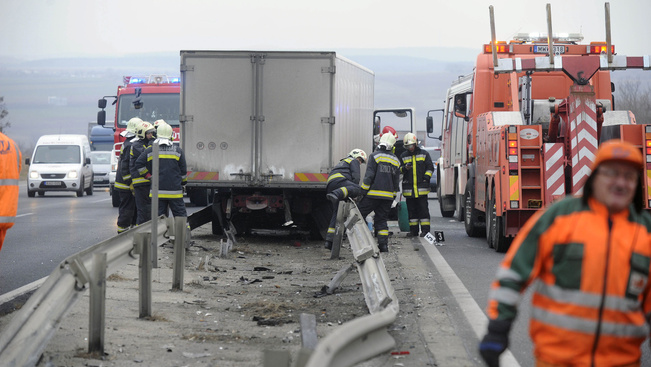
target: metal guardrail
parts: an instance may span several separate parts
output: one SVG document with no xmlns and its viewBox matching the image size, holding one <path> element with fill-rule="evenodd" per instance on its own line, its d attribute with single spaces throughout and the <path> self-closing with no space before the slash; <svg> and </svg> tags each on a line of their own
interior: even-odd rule
<svg viewBox="0 0 651 367">
<path fill-rule="evenodd" d="M 88 283 L 90 291 L 89 352 L 103 352 L 104 312 L 106 275 L 112 273 L 134 259 L 134 254 L 140 254 L 140 317 L 151 316 L 151 243 L 152 226 L 157 229 L 156 239 L 161 243 L 167 240 L 164 235 L 174 235 L 175 228 L 181 229 L 175 239 L 175 251 L 183 250 L 185 239 L 185 218 L 166 218 L 162 216 L 102 242 L 67 258 L 54 270 L 43 284 L 17 313 L 0 336 L 0 366 L 34 366 L 37 362 L 68 310 L 78 301 L 85 291 Z M 180 276 L 182 281 L 182 275 L 174 274 L 175 278 Z"/>
<path fill-rule="evenodd" d="M 354 203 L 347 201 L 340 202 L 339 213 L 346 213 L 338 217 L 337 228 L 344 228 L 351 246 L 353 255 L 362 283 L 366 303 L 370 314 L 353 320 L 346 323 L 319 342 L 306 363 L 305 367 L 351 366 L 387 351 L 395 346 L 395 341 L 386 328 L 396 320 L 399 310 L 399 304 L 378 248 L 365 220 Z M 335 234 L 337 238 L 333 242 L 333 251 L 338 252 L 344 232 L 338 229 Z M 347 267 L 341 270 L 338 275 L 348 272 Z"/>
</svg>

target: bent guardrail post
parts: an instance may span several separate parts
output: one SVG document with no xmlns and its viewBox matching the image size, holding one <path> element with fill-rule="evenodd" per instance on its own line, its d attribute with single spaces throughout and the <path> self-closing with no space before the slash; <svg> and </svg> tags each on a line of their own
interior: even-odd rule
<svg viewBox="0 0 651 367">
<path fill-rule="evenodd" d="M 88 353 L 96 353 L 100 356 L 104 355 L 105 319 L 106 289 L 106 267 L 107 258 L 106 253 L 95 253 L 93 256 L 93 271 L 89 282 L 90 296 L 89 319 L 89 326 Z"/>
<path fill-rule="evenodd" d="M 335 228 L 335 232 L 332 244 L 331 253 L 330 259 L 338 259 L 343 238 L 344 230 L 343 223 L 346 217 L 345 213 L 349 211 L 349 206 L 347 205 L 347 201 L 340 201 L 338 204 L 337 214 Z"/>
<path fill-rule="evenodd" d="M 160 165 L 159 158 L 159 144 L 155 142 L 152 146 L 152 152 L 153 156 L 152 163 L 151 192 L 151 214 L 150 216 L 152 219 L 158 217 L 159 197 L 159 169 Z M 151 242 L 151 252 L 150 250 L 152 265 L 153 268 L 158 268 L 158 245 L 157 236 L 153 236 L 150 238 Z M 156 234 L 158 225 L 157 221 L 152 221 L 152 227 L 151 232 Z"/>
<path fill-rule="evenodd" d="M 151 254 L 151 233 L 146 233 L 144 232 L 135 234 L 134 242 L 136 250 L 140 255 L 139 264 L 139 318 L 151 317 L 151 275 L 152 269 Z"/>
<path fill-rule="evenodd" d="M 385 266 L 374 239 L 364 219 L 356 206 L 352 205 L 347 211 L 347 217 L 344 225 L 362 282 L 365 300 L 370 314 L 350 321 L 340 327 L 326 337 L 319 343 L 307 362 L 306 367 L 352 366 L 389 350 L 395 346 L 395 341 L 386 328 L 395 321 L 399 310 L 398 302 Z"/>
<path fill-rule="evenodd" d="M 79 299 L 85 290 L 85 284 L 89 282 L 90 278 L 88 274 L 92 274 L 94 269 L 93 258 L 94 253 L 106 253 L 106 273 L 111 274 L 124 265 L 133 260 L 132 251 L 134 247 L 134 235 L 145 232 L 151 231 L 151 221 L 141 225 L 86 249 L 65 259 L 50 275 L 41 286 L 28 300 L 25 304 L 16 314 L 0 335 L 0 366 L 34 366 L 67 312 Z M 153 218 L 160 223 L 156 234 L 159 240 L 163 240 L 167 227 L 164 222 L 164 217 Z"/>
<path fill-rule="evenodd" d="M 174 217 L 174 232 L 175 236 L 174 243 L 174 252 L 175 258 L 173 268 L 173 275 L 172 290 L 183 290 L 183 286 L 185 262 L 186 225 L 188 219 L 185 217 Z"/>
</svg>

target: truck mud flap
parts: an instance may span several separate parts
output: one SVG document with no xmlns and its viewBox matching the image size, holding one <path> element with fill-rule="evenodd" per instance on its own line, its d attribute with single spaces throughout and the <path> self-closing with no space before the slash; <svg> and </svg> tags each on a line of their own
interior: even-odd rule
<svg viewBox="0 0 651 367">
<path fill-rule="evenodd" d="M 212 222 L 213 218 L 212 210 L 212 206 L 208 206 L 203 209 L 192 214 L 188 218 L 188 223 L 191 229 L 192 230 L 205 224 Z"/>
</svg>

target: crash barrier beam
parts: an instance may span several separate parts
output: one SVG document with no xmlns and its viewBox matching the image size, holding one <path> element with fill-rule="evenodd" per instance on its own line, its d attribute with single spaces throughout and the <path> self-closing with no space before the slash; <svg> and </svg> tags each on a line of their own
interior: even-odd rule
<svg viewBox="0 0 651 367">
<path fill-rule="evenodd" d="M 6 327 L 0 336 L 0 366 L 35 366 L 49 341 L 54 335 L 64 316 L 83 294 L 87 283 L 98 282 L 97 276 L 101 271 L 97 267 L 103 268 L 106 274 L 111 274 L 134 259 L 135 239 L 143 234 L 151 236 L 152 220 L 86 249 L 65 259 L 48 277 L 41 287 L 34 293 Z M 90 292 L 94 310 L 93 317 L 89 317 L 89 323 L 101 322 L 103 317 L 95 316 L 97 312 L 105 307 L 105 299 L 100 300 L 101 287 Z M 161 242 L 166 240 L 165 233 L 171 233 L 169 220 L 162 216 L 156 219 L 158 226 L 157 237 Z M 89 336 L 89 343 L 93 343 L 93 349 L 104 349 L 97 342 L 103 339 L 97 332 L 99 325 L 91 324 L 88 329 L 93 331 Z M 149 242 L 140 243 L 143 248 L 148 247 Z M 101 260 L 95 260 L 95 254 L 101 254 Z M 151 266 L 151 260 L 147 263 Z"/>
<path fill-rule="evenodd" d="M 366 303 L 370 314 L 350 321 L 341 326 L 318 343 L 306 364 L 297 364 L 297 366 L 315 367 L 338 366 L 351 366 L 388 351 L 395 346 L 395 341 L 388 331 L 387 327 L 395 322 L 399 311 L 399 304 L 378 248 L 367 224 L 356 206 L 353 202 L 346 201 L 346 218 L 344 225 L 348 239 L 351 245 L 353 255 L 362 283 Z"/>
<path fill-rule="evenodd" d="M 335 229 L 335 233 L 333 239 L 331 251 L 331 259 L 339 259 L 340 250 L 343 239 L 344 230 L 343 223 L 345 219 L 345 213 L 348 209 L 348 205 L 346 201 L 339 201 L 338 205 Z"/>
</svg>

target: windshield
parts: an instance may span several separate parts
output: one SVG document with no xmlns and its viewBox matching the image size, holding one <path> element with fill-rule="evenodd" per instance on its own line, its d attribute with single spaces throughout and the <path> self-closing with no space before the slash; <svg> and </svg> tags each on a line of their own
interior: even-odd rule
<svg viewBox="0 0 651 367">
<path fill-rule="evenodd" d="M 132 102 L 135 98 L 135 94 L 127 94 L 121 95 L 119 100 L 118 121 L 118 126 L 122 128 L 126 128 L 127 122 L 134 117 L 138 117 L 144 121 L 153 122 L 157 120 L 162 119 L 173 127 L 179 126 L 180 95 L 177 93 L 152 93 L 146 94 L 142 93 L 140 100 L 142 103 L 142 108 L 136 110 Z"/>
<path fill-rule="evenodd" d="M 42 145 L 37 147 L 33 160 L 33 163 L 80 163 L 81 161 L 80 147 L 76 145 Z"/>
<path fill-rule="evenodd" d="M 105 165 L 110 164 L 111 152 L 101 153 L 93 152 L 90 154 L 91 162 L 92 164 L 103 165 Z"/>
</svg>

